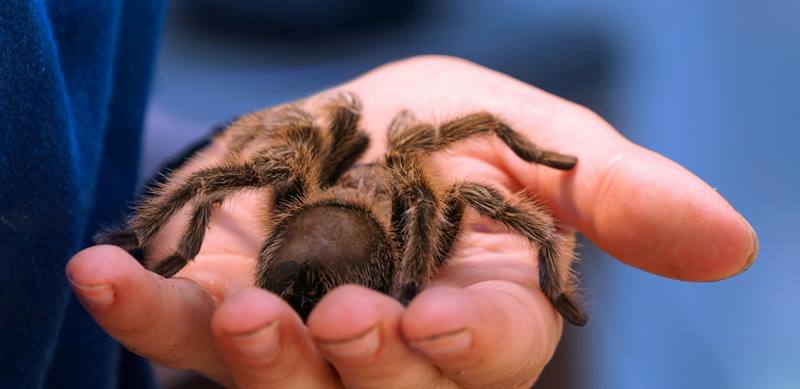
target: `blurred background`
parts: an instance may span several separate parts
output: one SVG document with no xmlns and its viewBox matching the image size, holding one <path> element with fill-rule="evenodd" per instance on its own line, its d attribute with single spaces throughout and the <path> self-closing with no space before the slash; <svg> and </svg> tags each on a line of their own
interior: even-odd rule
<svg viewBox="0 0 800 389">
<path fill-rule="evenodd" d="M 567 328 L 563 344 L 535 388 L 659 389 L 664 388 L 800 388 L 800 267 L 798 241 L 800 217 L 800 97 L 800 1 L 681 0 L 649 2 L 627 0 L 538 2 L 503 0 L 445 1 L 298 0 L 290 2 L 255 0 L 175 0 L 168 9 L 146 131 L 142 176 L 147 178 L 162 161 L 192 141 L 206 135 L 209 128 L 236 115 L 297 98 L 343 82 L 387 61 L 419 54 L 437 53 L 461 56 L 595 109 L 632 140 L 678 161 L 712 185 L 751 221 L 760 238 L 760 255 L 755 265 L 743 275 L 718 283 L 698 284 L 672 281 L 626 267 L 584 241 L 581 270 L 591 321 L 584 329 Z M 160 369 L 159 376 L 167 387 L 201 387 L 200 379 Z"/>
</svg>

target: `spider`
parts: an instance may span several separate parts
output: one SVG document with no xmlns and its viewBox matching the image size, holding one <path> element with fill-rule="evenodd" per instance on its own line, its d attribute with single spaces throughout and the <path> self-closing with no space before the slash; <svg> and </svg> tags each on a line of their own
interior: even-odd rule
<svg viewBox="0 0 800 389">
<path fill-rule="evenodd" d="M 538 148 L 494 115 L 484 112 L 469 114 L 436 126 L 420 121 L 410 111 L 401 111 L 388 126 L 387 151 L 378 162 L 361 164 L 355 162 L 369 146 L 369 136 L 359 128 L 361 102 L 354 94 L 343 92 L 328 100 L 323 111 L 329 123 L 319 126 L 312 115 L 295 104 L 248 114 L 235 121 L 223 134 L 229 138 L 227 154 L 219 164 L 198 170 L 182 180 L 173 179 L 173 185 L 160 185 L 142 200 L 123 227 L 101 233 L 95 238 L 97 243 L 114 244 L 129 250 L 145 248 L 176 213 L 187 205 L 193 206 L 189 222 L 173 254 L 159 260 L 144 259 L 146 268 L 167 278 L 175 274 L 198 254 L 213 210 L 230 194 L 247 189 L 271 188 L 272 196 L 271 233 L 265 238 L 255 266 L 256 285 L 282 296 L 304 319 L 319 300 L 331 289 L 346 283 L 358 284 L 389 294 L 406 305 L 447 261 L 461 230 L 461 221 L 467 206 L 513 232 L 523 235 L 538 252 L 540 288 L 566 321 L 582 327 L 588 318 L 573 301 L 569 270 L 559 266 L 559 237 L 554 219 L 537 203 L 521 194 L 507 201 L 496 188 L 467 181 L 446 186 L 434 181 L 425 157 L 472 136 L 495 135 L 521 159 L 565 171 L 577 164 L 577 158 Z"/>
</svg>

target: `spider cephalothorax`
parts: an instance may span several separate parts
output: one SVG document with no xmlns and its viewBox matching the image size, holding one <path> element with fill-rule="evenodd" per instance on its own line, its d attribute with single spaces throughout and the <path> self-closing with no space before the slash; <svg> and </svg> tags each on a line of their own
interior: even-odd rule
<svg viewBox="0 0 800 389">
<path fill-rule="evenodd" d="M 144 261 L 149 269 L 169 278 L 198 254 L 213 208 L 231 194 L 244 189 L 272 188 L 272 232 L 266 237 L 256 263 L 256 284 L 284 297 L 304 318 L 323 295 L 340 284 L 355 283 L 387 293 L 406 304 L 447 261 L 459 233 L 465 207 L 470 207 L 508 229 L 525 236 L 538 251 L 540 288 L 566 320 L 579 326 L 587 322 L 584 314 L 573 302 L 568 269 L 558 263 L 563 254 L 554 220 L 543 208 L 522 195 L 506 200 L 496 189 L 477 183 L 458 183 L 447 186 L 437 182 L 427 169 L 427 155 L 476 135 L 495 135 L 523 160 L 567 171 L 577 163 L 575 158 L 538 148 L 492 114 L 483 112 L 466 115 L 437 126 L 419 121 L 408 111 L 401 112 L 389 126 L 386 154 L 376 163 L 355 164 L 370 143 L 367 134 L 359 129 L 360 103 L 352 94 L 340 93 L 326 105 L 327 126 L 319 126 L 311 115 L 295 105 L 253 113 L 238 120 L 226 130 L 228 150 L 222 163 L 196 171 L 178 183 L 161 186 L 142 201 L 124 229 L 98 234 L 97 243 L 113 243 L 129 249 L 146 247 L 173 215 L 190 203 L 193 207 L 187 228 L 174 254 L 162 259 Z"/>
</svg>

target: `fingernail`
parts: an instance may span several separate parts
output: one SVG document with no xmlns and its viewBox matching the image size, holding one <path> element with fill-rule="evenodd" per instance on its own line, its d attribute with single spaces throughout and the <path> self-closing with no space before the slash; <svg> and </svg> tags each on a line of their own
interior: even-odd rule
<svg viewBox="0 0 800 389">
<path fill-rule="evenodd" d="M 279 336 L 278 331 L 279 321 L 276 320 L 259 329 L 248 333 L 234 335 L 230 338 L 233 344 L 243 355 L 258 360 L 267 360 L 277 355 L 280 347 L 279 342 Z"/>
<path fill-rule="evenodd" d="M 339 341 L 323 341 L 319 340 L 316 342 L 319 348 L 326 352 L 341 358 L 357 358 L 369 357 L 376 354 L 380 346 L 380 330 L 378 324 L 367 331 L 352 338 Z"/>
<path fill-rule="evenodd" d="M 740 215 L 742 219 L 748 227 L 751 234 L 752 243 L 752 248 L 749 256 L 747 257 L 745 265 L 742 268 L 737 274 L 740 274 L 746 271 L 755 261 L 758 255 L 759 249 L 759 240 L 755 231 L 751 224 L 741 215 Z"/>
<path fill-rule="evenodd" d="M 92 308 L 100 308 L 100 309 L 109 307 L 113 303 L 114 297 L 114 293 L 111 285 L 107 284 L 100 284 L 92 285 L 80 284 L 70 280 L 70 282 L 82 301 L 83 301 Z"/>
<path fill-rule="evenodd" d="M 466 351 L 472 346 L 473 338 L 472 333 L 466 328 L 458 330 L 436 335 L 417 341 L 410 342 L 413 347 L 430 356 L 439 357 L 446 357 L 460 354 Z"/>
</svg>

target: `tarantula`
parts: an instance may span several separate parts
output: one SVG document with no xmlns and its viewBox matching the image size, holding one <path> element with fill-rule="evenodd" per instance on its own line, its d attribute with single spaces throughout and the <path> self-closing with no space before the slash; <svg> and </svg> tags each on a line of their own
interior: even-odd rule
<svg viewBox="0 0 800 389">
<path fill-rule="evenodd" d="M 271 188 L 272 194 L 271 234 L 266 238 L 259 253 L 255 272 L 257 285 L 282 296 L 304 319 L 326 292 L 344 283 L 360 284 L 388 294 L 407 304 L 436 272 L 445 265 L 461 229 L 461 221 L 467 206 L 514 232 L 524 235 L 538 251 L 540 288 L 568 323 L 584 325 L 587 317 L 573 301 L 568 268 L 559 265 L 559 238 L 554 220 L 540 205 L 521 195 L 507 201 L 497 190 L 482 184 L 467 182 L 444 186 L 434 180 L 426 163 L 426 156 L 472 136 L 495 135 L 521 159 L 568 171 L 577 163 L 577 158 L 538 148 L 492 114 L 483 112 L 466 115 L 436 126 L 418 120 L 409 111 L 403 111 L 390 123 L 386 153 L 377 163 L 355 163 L 369 145 L 369 136 L 359 128 L 361 102 L 352 94 L 340 93 L 325 105 L 326 126 L 319 126 L 313 116 L 295 104 L 257 112 L 239 118 L 221 135 L 228 137 L 228 149 L 222 163 L 196 171 L 185 179 L 160 186 L 143 199 L 123 228 L 103 232 L 96 237 L 97 243 L 115 244 L 129 250 L 145 248 L 177 212 L 192 202 L 190 221 L 174 253 L 160 260 L 144 260 L 146 268 L 170 278 L 198 254 L 214 207 L 234 192 L 248 189 Z"/>
</svg>

